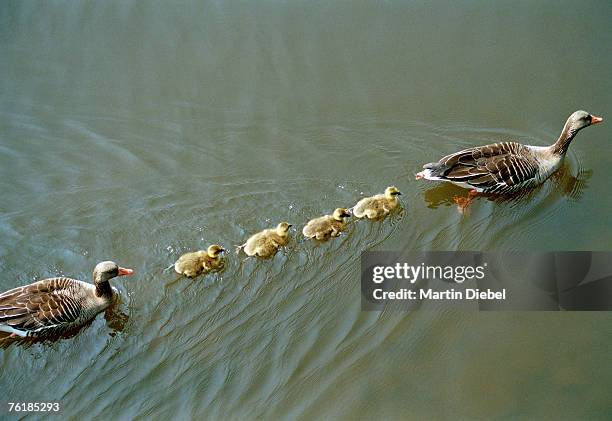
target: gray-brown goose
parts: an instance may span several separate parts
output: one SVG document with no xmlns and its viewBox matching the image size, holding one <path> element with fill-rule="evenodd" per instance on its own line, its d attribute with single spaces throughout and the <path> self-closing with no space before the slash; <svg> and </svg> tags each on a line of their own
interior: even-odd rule
<svg viewBox="0 0 612 421">
<path fill-rule="evenodd" d="M 478 193 L 508 194 L 543 183 L 556 171 L 560 168 L 570 144 L 577 132 L 586 127 L 602 122 L 604 118 L 591 115 L 585 111 L 579 110 L 569 116 L 557 141 L 549 147 L 525 145 L 515 142 L 502 142 L 463 150 L 444 157 L 437 162 L 425 164 L 422 171 L 416 174 L 416 179 L 421 179 L 447 181 L 472 190 L 471 195 Z"/>
<path fill-rule="evenodd" d="M 60 333 L 79 326 L 92 319 L 100 312 L 109 307 L 113 300 L 113 295 L 117 293 L 116 289 L 110 285 L 109 280 L 117 276 L 132 275 L 134 270 L 120 267 L 112 261 L 105 261 L 96 265 L 93 272 L 93 284 L 65 277 L 48 278 L 31 284 L 9 290 L 0 295 L 0 332 L 5 332 L 15 336 L 26 337 L 35 337 L 50 333 Z"/>
</svg>

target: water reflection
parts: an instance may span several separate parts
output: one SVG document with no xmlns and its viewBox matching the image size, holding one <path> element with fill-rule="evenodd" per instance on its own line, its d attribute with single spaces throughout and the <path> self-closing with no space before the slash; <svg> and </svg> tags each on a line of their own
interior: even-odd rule
<svg viewBox="0 0 612 421">
<path fill-rule="evenodd" d="M 571 170 L 568 165 L 564 165 L 554 174 L 553 174 L 549 180 L 555 185 L 555 190 L 557 191 L 565 197 L 575 201 L 579 200 L 589 186 L 589 182 L 594 172 L 590 169 L 584 169 L 580 168 L 577 175 L 575 177 L 571 172 Z"/>
<path fill-rule="evenodd" d="M 53 333 L 37 337 L 16 337 L 4 332 L 0 332 L 0 348 L 8 348 L 11 344 L 20 345 L 28 348 L 36 344 L 41 344 L 47 346 L 60 341 L 73 338 L 91 326 L 98 316 L 84 324 L 69 330 L 60 332 Z M 105 310 L 103 316 L 106 322 L 107 327 L 110 329 L 109 336 L 114 337 L 124 330 L 129 320 L 129 315 L 122 310 L 122 300 L 117 296 L 112 305 Z"/>
<path fill-rule="evenodd" d="M 569 164 L 564 164 L 560 169 L 549 178 L 543 185 L 523 190 L 509 195 L 479 194 L 469 206 L 473 206 L 479 200 L 487 200 L 496 203 L 508 203 L 513 206 L 519 204 L 525 204 L 533 200 L 538 193 L 540 189 L 549 189 L 550 193 L 559 195 L 577 201 L 588 187 L 588 181 L 592 177 L 593 171 L 588 169 L 579 169 L 576 176 L 573 175 Z M 457 206 L 456 199 L 468 196 L 469 190 L 447 182 L 439 182 L 433 187 L 424 191 L 423 197 L 427 204 L 428 208 L 436 209 L 442 206 Z M 546 186 L 549 182 L 552 186 Z"/>
<path fill-rule="evenodd" d="M 557 417 L 604 418 L 610 386 L 609 339 L 602 336 L 611 321 L 605 315 L 445 314 L 422 312 L 395 314 L 360 312 L 359 255 L 364 250 L 609 249 L 609 143 L 605 124 L 582 135 L 571 148 L 572 158 L 583 155 L 596 176 L 561 177 L 561 187 L 550 181 L 524 198 L 500 204 L 479 197 L 467 219 L 456 214 L 452 197 L 466 192 L 450 185 L 406 182 L 423 163 L 463 148 L 505 139 L 546 146 L 555 139 L 568 112 L 584 107 L 594 112 L 610 110 L 610 54 L 602 54 L 602 46 L 610 45 L 610 7 L 604 2 L 513 2 L 435 2 L 189 2 L 167 2 L 9 2 L 0 2 L 0 187 L 0 291 L 63 271 L 88 280 L 90 261 L 113 256 L 138 267 L 138 280 L 118 282 L 128 316 L 96 320 L 76 337 L 26 351 L 20 345 L 1 350 L 0 391 L 11 399 L 60 398 L 67 418 L 206 418 L 214 419 L 359 418 L 445 418 L 450 414 L 469 419 L 509 417 L 520 400 L 532 418 Z M 182 253 L 216 242 L 229 246 L 242 243 L 250 234 L 281 220 L 299 223 L 399 183 L 406 212 L 379 223 L 356 221 L 342 237 L 322 245 L 295 242 L 269 262 L 233 258 L 224 274 L 188 280 L 161 271 Z M 486 403 L 473 399 L 492 376 L 498 380 Z M 575 388 L 571 382 L 581 377 L 602 388 Z M 571 386 L 554 388 L 556 377 Z"/>
</svg>

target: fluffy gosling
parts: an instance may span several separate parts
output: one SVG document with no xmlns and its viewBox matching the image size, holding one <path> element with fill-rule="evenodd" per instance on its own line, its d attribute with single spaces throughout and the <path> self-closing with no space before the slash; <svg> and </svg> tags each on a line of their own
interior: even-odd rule
<svg viewBox="0 0 612 421">
<path fill-rule="evenodd" d="M 390 186 L 385 189 L 385 193 L 361 199 L 353 208 L 353 215 L 358 218 L 362 218 L 366 217 L 369 219 L 382 219 L 386 216 L 399 205 L 399 199 L 396 197 L 402 193 L 394 186 Z"/>
<path fill-rule="evenodd" d="M 315 238 L 322 241 L 328 240 L 332 237 L 337 237 L 346 227 L 346 223 L 345 218 L 352 216 L 346 208 L 336 208 L 332 215 L 327 215 L 313 219 L 304 226 L 302 232 L 305 237 L 310 238 Z"/>
<path fill-rule="evenodd" d="M 288 242 L 288 231 L 292 225 L 286 222 L 282 222 L 273 229 L 266 229 L 253 235 L 242 245 L 238 247 L 237 252 L 241 249 L 249 256 L 255 256 L 263 258 L 270 258 L 275 255 L 278 250 L 281 246 L 285 246 Z"/>
<path fill-rule="evenodd" d="M 208 273 L 212 271 L 220 270 L 223 266 L 224 262 L 221 256 L 225 249 L 218 245 L 214 244 L 214 245 L 209 246 L 207 250 L 203 250 L 187 253 L 181 256 L 174 265 L 174 268 L 177 273 L 191 278 L 198 276 L 203 273 Z"/>
</svg>

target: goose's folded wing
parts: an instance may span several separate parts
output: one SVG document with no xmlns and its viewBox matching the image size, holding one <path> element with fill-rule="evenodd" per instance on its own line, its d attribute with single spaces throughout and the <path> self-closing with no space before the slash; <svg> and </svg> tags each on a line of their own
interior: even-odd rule
<svg viewBox="0 0 612 421">
<path fill-rule="evenodd" d="M 532 155 L 527 152 L 524 146 L 514 143 L 501 143 L 464 150 L 444 157 L 438 163 L 428 164 L 428 168 L 432 169 L 437 177 L 460 183 L 465 183 L 476 187 L 489 189 L 502 186 L 509 187 L 527 182 L 537 176 L 538 166 Z"/>
<path fill-rule="evenodd" d="M 0 295 L 0 323 L 21 331 L 34 331 L 40 329 L 46 329 L 77 320 L 80 308 L 79 301 L 65 292 L 72 282 L 77 282 L 68 278 L 53 278 L 10 290 Z"/>
<path fill-rule="evenodd" d="M 457 165 L 473 167 L 481 166 L 483 162 L 490 158 L 507 155 L 522 155 L 525 151 L 525 147 L 519 143 L 513 142 L 502 142 L 493 144 L 466 149 L 458 152 L 453 153 L 442 158 L 436 163 L 427 165 L 443 166 L 441 167 L 451 168 Z"/>
</svg>

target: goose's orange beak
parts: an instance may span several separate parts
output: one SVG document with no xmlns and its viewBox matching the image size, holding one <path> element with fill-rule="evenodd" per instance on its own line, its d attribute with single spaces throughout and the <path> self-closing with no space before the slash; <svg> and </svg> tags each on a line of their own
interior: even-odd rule
<svg viewBox="0 0 612 421">
<path fill-rule="evenodd" d="M 118 272 L 118 276 L 123 276 L 130 275 L 134 274 L 134 270 L 132 269 L 127 268 L 119 267 Z"/>
<path fill-rule="evenodd" d="M 596 116 L 592 115 L 591 118 L 591 124 L 595 124 L 599 123 L 603 121 L 603 118 L 601 117 Z"/>
</svg>

